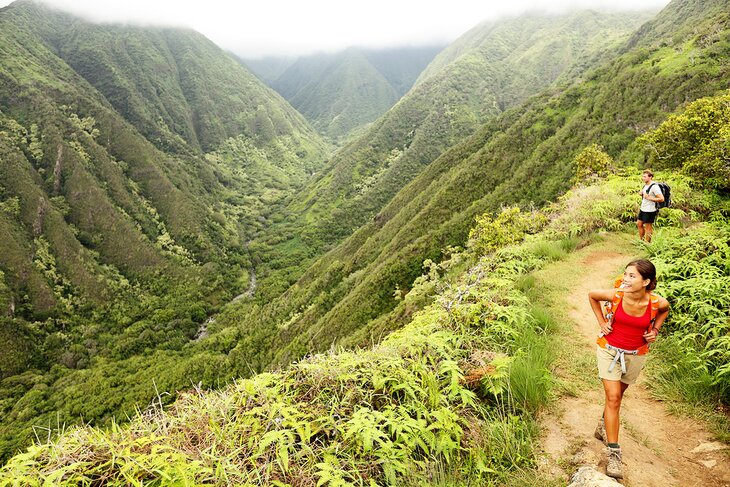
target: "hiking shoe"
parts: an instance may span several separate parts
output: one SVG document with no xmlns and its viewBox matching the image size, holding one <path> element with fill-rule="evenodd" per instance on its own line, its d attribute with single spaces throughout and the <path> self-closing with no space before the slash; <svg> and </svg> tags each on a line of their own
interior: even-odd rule
<svg viewBox="0 0 730 487">
<path fill-rule="evenodd" d="M 595 438 L 600 440 L 605 444 L 607 444 L 606 431 L 605 426 L 605 422 L 603 417 L 601 417 L 598 423 L 594 433 Z"/>
<path fill-rule="evenodd" d="M 623 478 L 622 471 L 622 458 L 621 447 L 617 448 L 607 447 L 607 461 L 606 474 L 611 477 L 620 479 Z"/>
</svg>

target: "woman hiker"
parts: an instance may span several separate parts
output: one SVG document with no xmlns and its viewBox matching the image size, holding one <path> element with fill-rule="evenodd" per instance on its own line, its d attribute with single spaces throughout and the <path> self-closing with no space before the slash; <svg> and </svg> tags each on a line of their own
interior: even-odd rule
<svg viewBox="0 0 730 487">
<path fill-rule="evenodd" d="M 607 475 L 616 478 L 622 478 L 621 465 L 621 449 L 618 442 L 619 430 L 619 415 L 621 403 L 625 390 L 636 381 L 646 361 L 649 344 L 656 340 L 660 329 L 669 311 L 669 304 L 667 300 L 652 292 L 656 286 L 656 268 L 647 258 L 631 261 L 626 267 L 618 289 L 600 290 L 589 291 L 589 301 L 600 327 L 600 333 L 597 343 L 597 359 L 599 375 L 602 381 L 605 395 L 604 411 L 595 433 L 607 446 Z M 611 302 L 611 310 L 605 318 L 601 307 L 601 301 Z"/>
</svg>

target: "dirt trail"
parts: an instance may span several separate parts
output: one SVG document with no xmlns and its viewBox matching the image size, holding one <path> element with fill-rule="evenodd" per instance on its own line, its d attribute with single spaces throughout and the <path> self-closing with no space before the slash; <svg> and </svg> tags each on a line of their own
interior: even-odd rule
<svg viewBox="0 0 730 487">
<path fill-rule="evenodd" d="M 623 450 L 624 478 L 620 484 L 631 486 L 730 486 L 730 463 L 726 445 L 715 442 L 703 426 L 695 421 L 669 414 L 663 404 L 651 398 L 645 386 L 646 377 L 642 375 L 638 383 L 628 388 L 621 409 L 621 429 L 618 437 Z M 603 393 L 597 378 L 595 389 L 581 393 L 579 397 L 561 397 L 556 411 L 550 413 L 541 420 L 544 427 L 542 469 L 547 476 L 568 478 L 580 465 L 596 465 L 599 471 L 605 473 L 604 445 L 593 437 L 594 429 L 603 409 Z M 631 258 L 626 255 L 588 247 L 579 252 L 580 279 L 568 285 L 568 316 L 580 334 L 584 353 L 594 355 L 597 324 L 586 297 L 590 289 L 610 286 L 621 267 Z"/>
</svg>

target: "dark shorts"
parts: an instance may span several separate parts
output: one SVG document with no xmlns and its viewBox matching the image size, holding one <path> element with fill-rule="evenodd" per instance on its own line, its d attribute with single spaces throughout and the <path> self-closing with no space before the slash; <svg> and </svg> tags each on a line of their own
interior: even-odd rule
<svg viewBox="0 0 730 487">
<path fill-rule="evenodd" d="M 652 212 L 648 212 L 640 211 L 637 218 L 637 221 L 641 221 L 645 223 L 653 224 L 654 223 L 658 213 L 657 211 Z"/>
</svg>

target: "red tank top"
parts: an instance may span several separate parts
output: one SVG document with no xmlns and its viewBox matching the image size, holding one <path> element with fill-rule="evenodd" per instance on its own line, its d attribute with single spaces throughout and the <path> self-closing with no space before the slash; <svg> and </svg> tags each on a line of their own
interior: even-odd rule
<svg viewBox="0 0 730 487">
<path fill-rule="evenodd" d="M 623 309 L 623 300 L 621 300 L 615 314 L 612 326 L 612 332 L 605 336 L 610 345 L 627 350 L 636 350 L 648 342 L 642 337 L 649 327 L 651 320 L 651 302 L 648 304 L 645 314 L 639 317 L 627 315 Z"/>
</svg>

